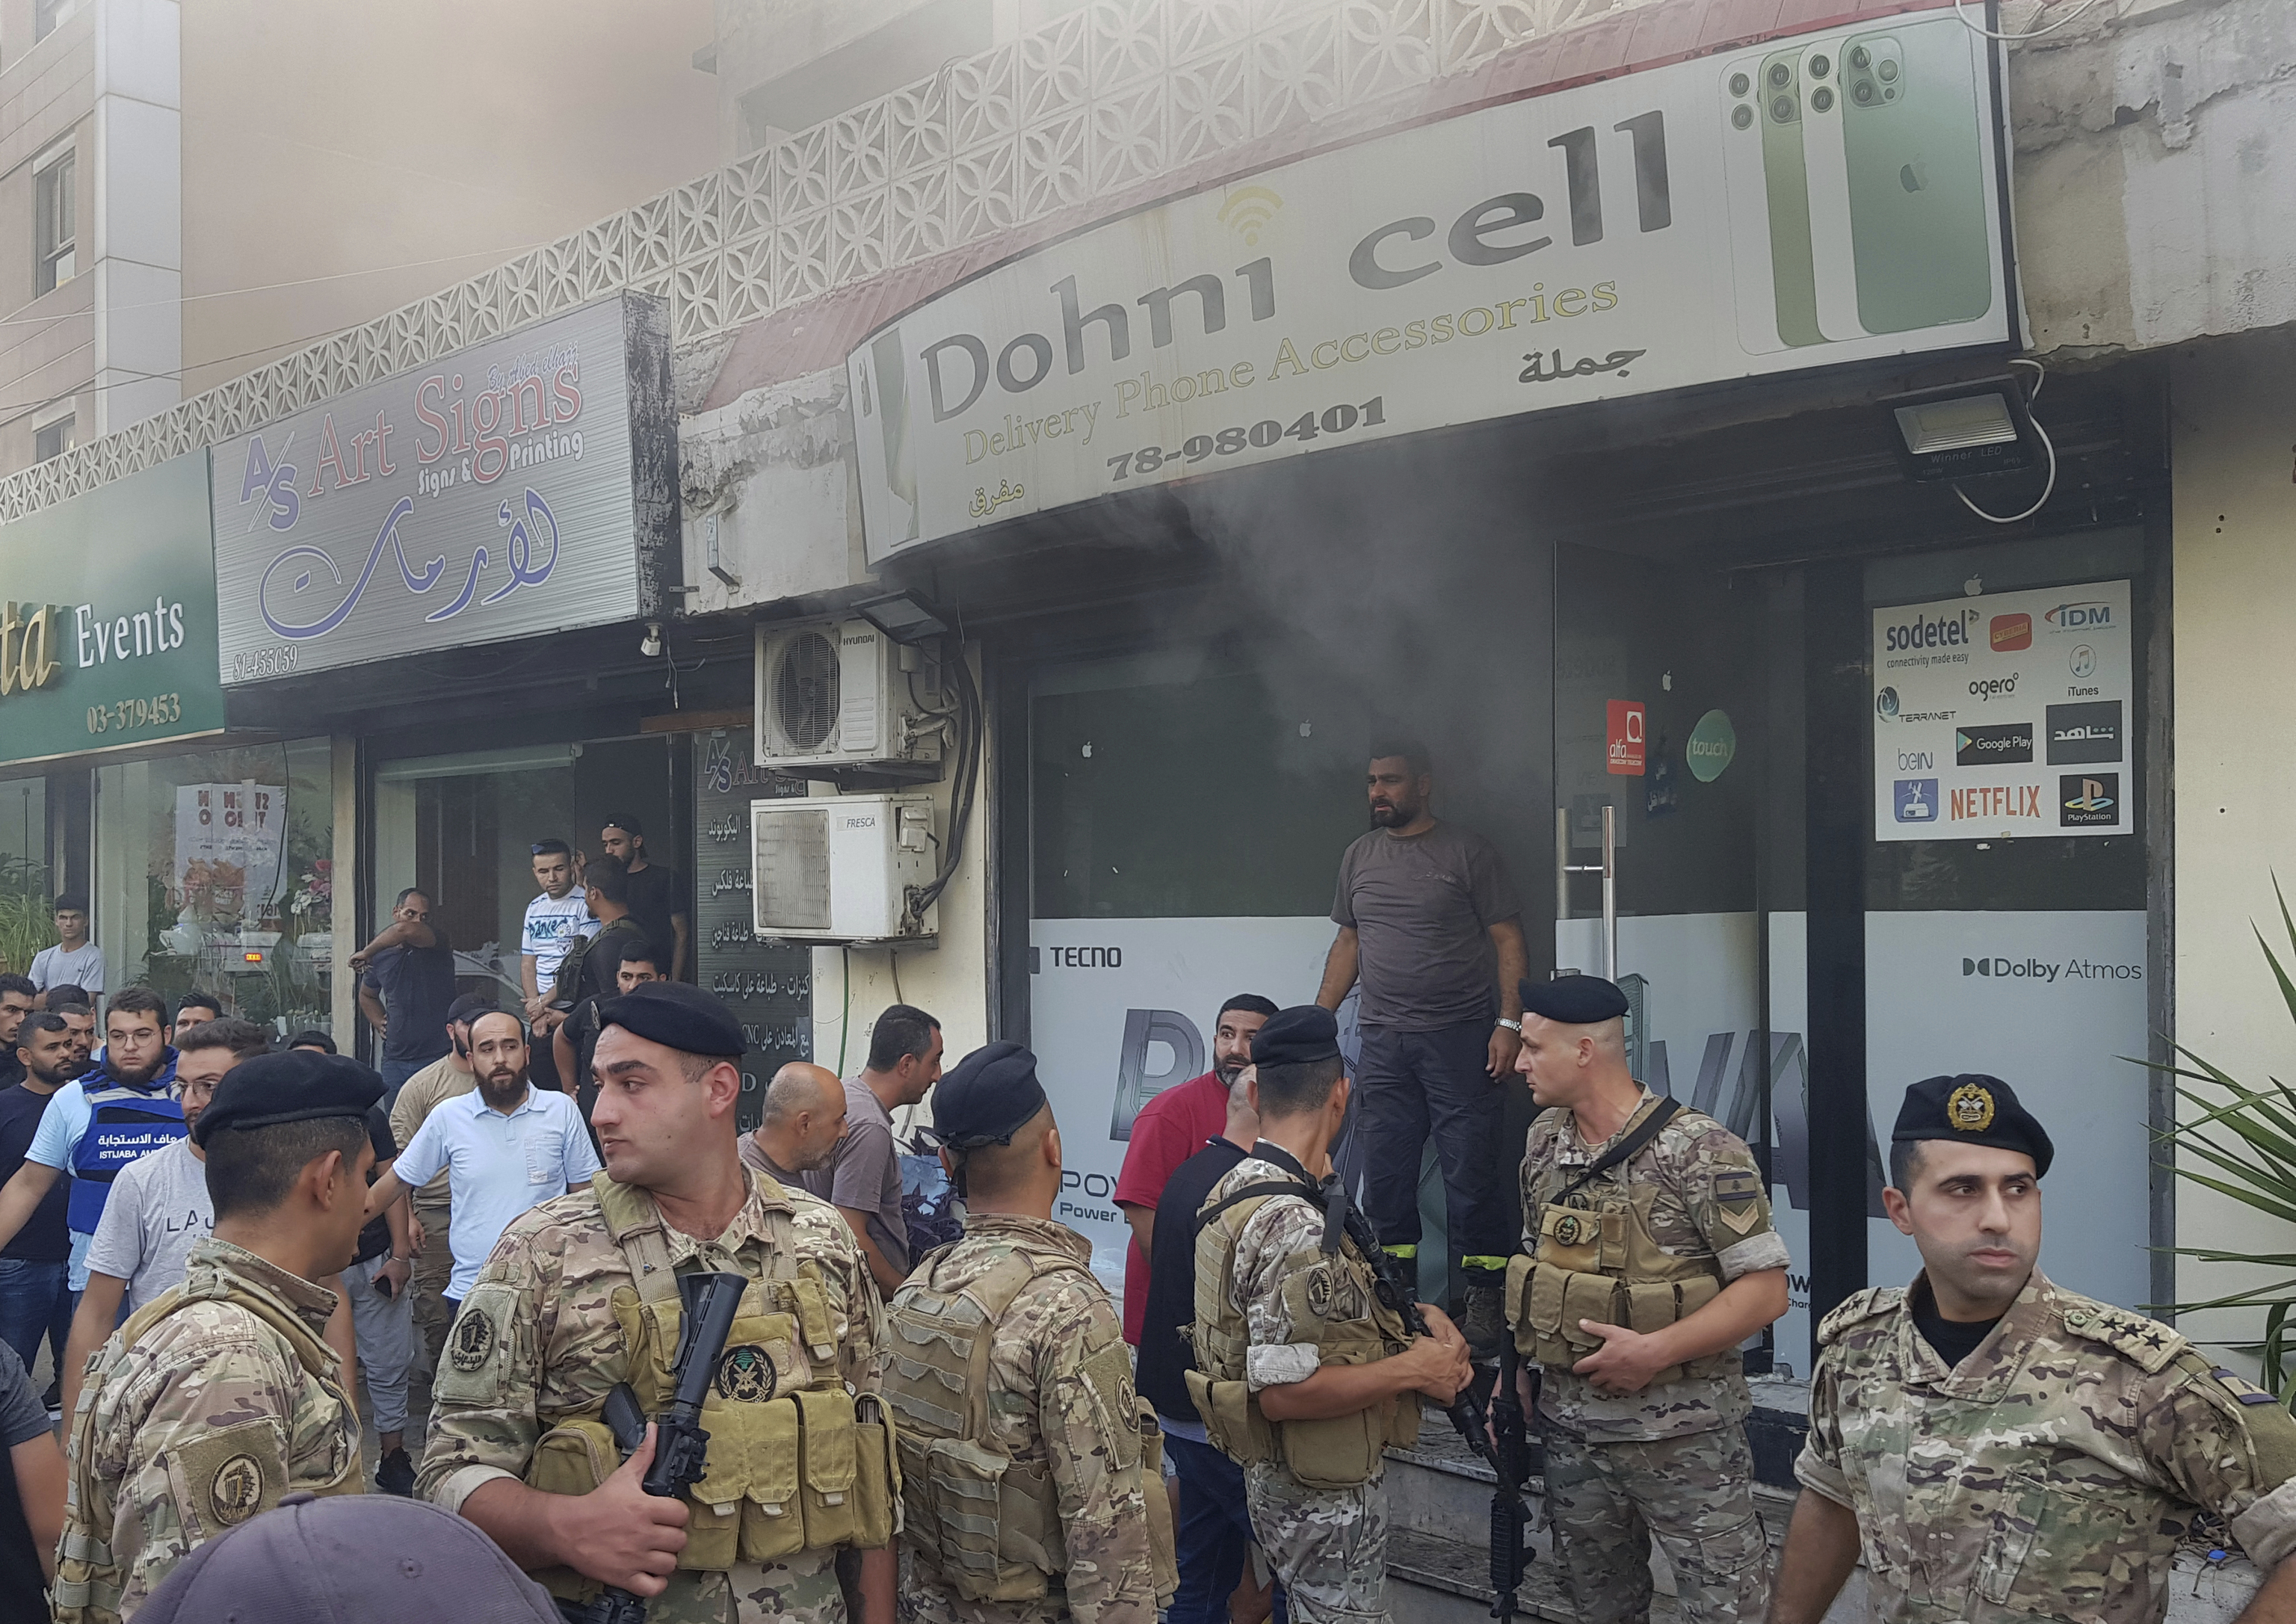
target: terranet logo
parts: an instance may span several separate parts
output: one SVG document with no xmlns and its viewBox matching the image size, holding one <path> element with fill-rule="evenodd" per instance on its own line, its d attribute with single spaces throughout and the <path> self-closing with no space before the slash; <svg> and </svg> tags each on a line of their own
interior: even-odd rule
<svg viewBox="0 0 2296 1624">
<path fill-rule="evenodd" d="M 2124 754 L 2120 701 L 2046 706 L 2046 761 L 2054 766 L 2097 762 L 2119 762 Z"/>
<path fill-rule="evenodd" d="M 1962 957 L 1963 975 L 2005 980 L 2025 980 L 2051 985 L 2061 978 L 2066 980 L 2142 980 L 2144 966 L 2135 964 L 2111 964 L 2077 959 L 2051 964 L 2029 956 L 2021 960 L 2005 956 Z"/>
<path fill-rule="evenodd" d="M 2054 632 L 2082 631 L 2112 628 L 2111 605 L 2102 603 L 2067 603 L 2047 611 L 2044 618 Z"/>
<path fill-rule="evenodd" d="M 1994 652 L 2002 653 L 2024 651 L 2030 648 L 2032 641 L 2032 618 L 2029 612 L 1993 616 L 1989 625 L 1990 647 Z"/>
<path fill-rule="evenodd" d="M 1962 767 L 2026 764 L 2033 762 L 2033 730 L 2029 723 L 1956 727 L 1955 737 L 1956 764 Z"/>
<path fill-rule="evenodd" d="M 2120 794 L 2119 774 L 2100 774 L 2093 776 L 2072 775 L 2060 776 L 2060 823 L 2062 827 L 2113 825 L 2121 820 L 2116 808 Z"/>
</svg>

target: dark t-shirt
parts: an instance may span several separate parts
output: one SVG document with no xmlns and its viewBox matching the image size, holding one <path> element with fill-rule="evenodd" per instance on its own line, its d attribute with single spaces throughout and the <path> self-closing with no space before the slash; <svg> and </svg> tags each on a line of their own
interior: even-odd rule
<svg viewBox="0 0 2296 1624">
<path fill-rule="evenodd" d="M 625 942 L 643 931 L 634 915 L 608 923 L 584 946 L 572 993 L 577 1005 L 584 999 L 613 997 L 618 995 L 620 954 Z"/>
<path fill-rule="evenodd" d="M 1138 1345 L 1136 1387 L 1160 1414 L 1182 1421 L 1200 1420 L 1186 1390 L 1185 1373 L 1193 1368 L 1192 1353 L 1178 1329 L 1194 1318 L 1196 1215 L 1216 1184 L 1243 1160 L 1247 1152 L 1225 1138 L 1212 1139 L 1171 1173 L 1158 1203 L 1145 1308 Z"/>
<path fill-rule="evenodd" d="M 387 1025 L 381 1059 L 422 1065 L 444 1057 L 451 1047 L 446 1030 L 447 1013 L 456 997 L 454 953 L 441 934 L 432 947 L 392 947 L 373 956 L 362 983 L 380 993 L 387 1013 Z"/>
<path fill-rule="evenodd" d="M 68 1176 L 59 1176 L 16 1236 L 0 1252 L 0 1259 L 20 1261 L 53 1262 L 67 1260 L 70 1251 L 66 1218 L 71 1181 Z M 42 1094 L 21 1085 L 0 1092 L 0 1186 L 21 1167 L 51 1095 Z"/>
<path fill-rule="evenodd" d="M 365 1117 L 377 1169 L 369 1176 L 370 1185 L 379 1178 L 381 1167 L 399 1152 L 387 1112 L 380 1104 L 370 1108 Z M 379 1216 L 363 1227 L 359 1237 L 357 1264 L 388 1255 L 392 1243 L 386 1218 Z"/>
<path fill-rule="evenodd" d="M 45 1408 L 18 1356 L 4 1343 L 0 1341 L 0 1624 L 45 1624 L 50 1618 L 39 1555 L 23 1511 L 8 1452 L 52 1429 Z"/>
<path fill-rule="evenodd" d="M 16 1045 L 12 1042 L 0 1043 L 0 1090 L 13 1087 L 21 1082 L 27 1074 L 26 1070 L 19 1057 Z"/>
<path fill-rule="evenodd" d="M 1362 1024 L 1422 1032 L 1487 1017 L 1495 1001 L 1494 956 L 1488 929 L 1520 915 L 1520 906 L 1500 855 L 1488 840 L 1459 825 L 1439 821 L 1424 834 L 1400 839 L 1377 828 L 1353 841 L 1341 858 L 1332 915 L 1334 923 L 1357 929 Z"/>
<path fill-rule="evenodd" d="M 1956 1367 L 1984 1341 L 1999 1322 L 1999 1317 L 1978 1322 L 1958 1322 L 1947 1319 L 1937 1310 L 1933 1297 L 1925 1285 L 1916 1292 L 1910 1308 L 1916 1328 L 1949 1369 Z"/>
<path fill-rule="evenodd" d="M 665 979 L 671 975 L 676 938 L 671 916 L 691 913 L 681 880 L 676 871 L 662 864 L 650 862 L 644 869 L 627 874 L 629 915 L 659 956 L 655 967 Z"/>
</svg>

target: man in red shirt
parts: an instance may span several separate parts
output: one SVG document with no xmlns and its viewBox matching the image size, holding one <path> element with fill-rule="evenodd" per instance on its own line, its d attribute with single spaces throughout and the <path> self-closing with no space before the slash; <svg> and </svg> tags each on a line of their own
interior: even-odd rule
<svg viewBox="0 0 2296 1624">
<path fill-rule="evenodd" d="M 1151 1098 L 1136 1118 L 1114 1196 L 1134 1232 L 1124 1282 L 1123 1337 L 1136 1348 L 1146 1308 L 1152 1243 L 1158 1203 L 1173 1171 L 1226 1128 L 1229 1093 L 1238 1074 L 1250 1064 L 1252 1037 L 1278 1008 L 1270 999 L 1250 993 L 1230 997 L 1218 1013 L 1211 1072 L 1163 1089 Z"/>
</svg>

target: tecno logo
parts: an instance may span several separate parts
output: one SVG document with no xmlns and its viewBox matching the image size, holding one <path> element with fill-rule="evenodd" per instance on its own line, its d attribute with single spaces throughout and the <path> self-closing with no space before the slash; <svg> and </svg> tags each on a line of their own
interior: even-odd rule
<svg viewBox="0 0 2296 1624">
<path fill-rule="evenodd" d="M 2014 694 L 2021 673 L 2012 673 L 2009 677 L 1973 680 L 1968 684 L 1968 691 L 1972 696 L 1988 701 L 1993 697 Z"/>
</svg>

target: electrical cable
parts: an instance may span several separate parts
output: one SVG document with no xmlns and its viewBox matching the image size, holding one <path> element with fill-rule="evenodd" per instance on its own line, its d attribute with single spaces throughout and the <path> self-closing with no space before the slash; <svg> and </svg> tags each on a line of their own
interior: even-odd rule
<svg viewBox="0 0 2296 1624">
<path fill-rule="evenodd" d="M 1954 10 L 1965 28 L 1988 40 L 2013 43 L 2039 38 L 2070 24 L 2096 4 L 2098 0 L 2083 0 L 2063 17 L 2044 28 L 2016 34 L 1998 32 L 1988 29 L 1970 19 L 1964 8 L 1966 0 L 1954 0 Z"/>
<path fill-rule="evenodd" d="M 2030 506 L 2016 515 L 2006 517 L 1997 515 L 1981 509 L 1965 495 L 1957 482 L 1951 485 L 1955 494 L 1969 511 L 1982 520 L 1999 526 L 2021 522 L 2038 513 L 2052 495 L 2058 471 L 2058 460 L 2053 443 L 2041 424 L 2036 420 L 2032 424 L 2047 456 L 2047 472 L 2041 493 Z M 2040 362 L 2018 357 L 2008 364 L 2033 368 L 2036 381 L 2026 395 L 2027 410 L 2037 401 L 2046 379 L 2046 369 Z"/>
<path fill-rule="evenodd" d="M 842 975 L 842 1006 L 840 1018 L 840 1045 L 837 1074 L 841 1078 L 845 1073 L 851 1005 L 850 950 L 849 946 L 841 948 Z"/>
<path fill-rule="evenodd" d="M 955 777 L 953 789 L 949 834 L 941 865 L 932 882 L 907 889 L 906 914 L 912 926 L 921 923 L 925 911 L 938 899 L 952 879 L 962 857 L 964 839 L 975 802 L 985 721 L 978 692 L 973 684 L 961 639 L 956 642 L 950 664 L 959 718 Z"/>
</svg>

